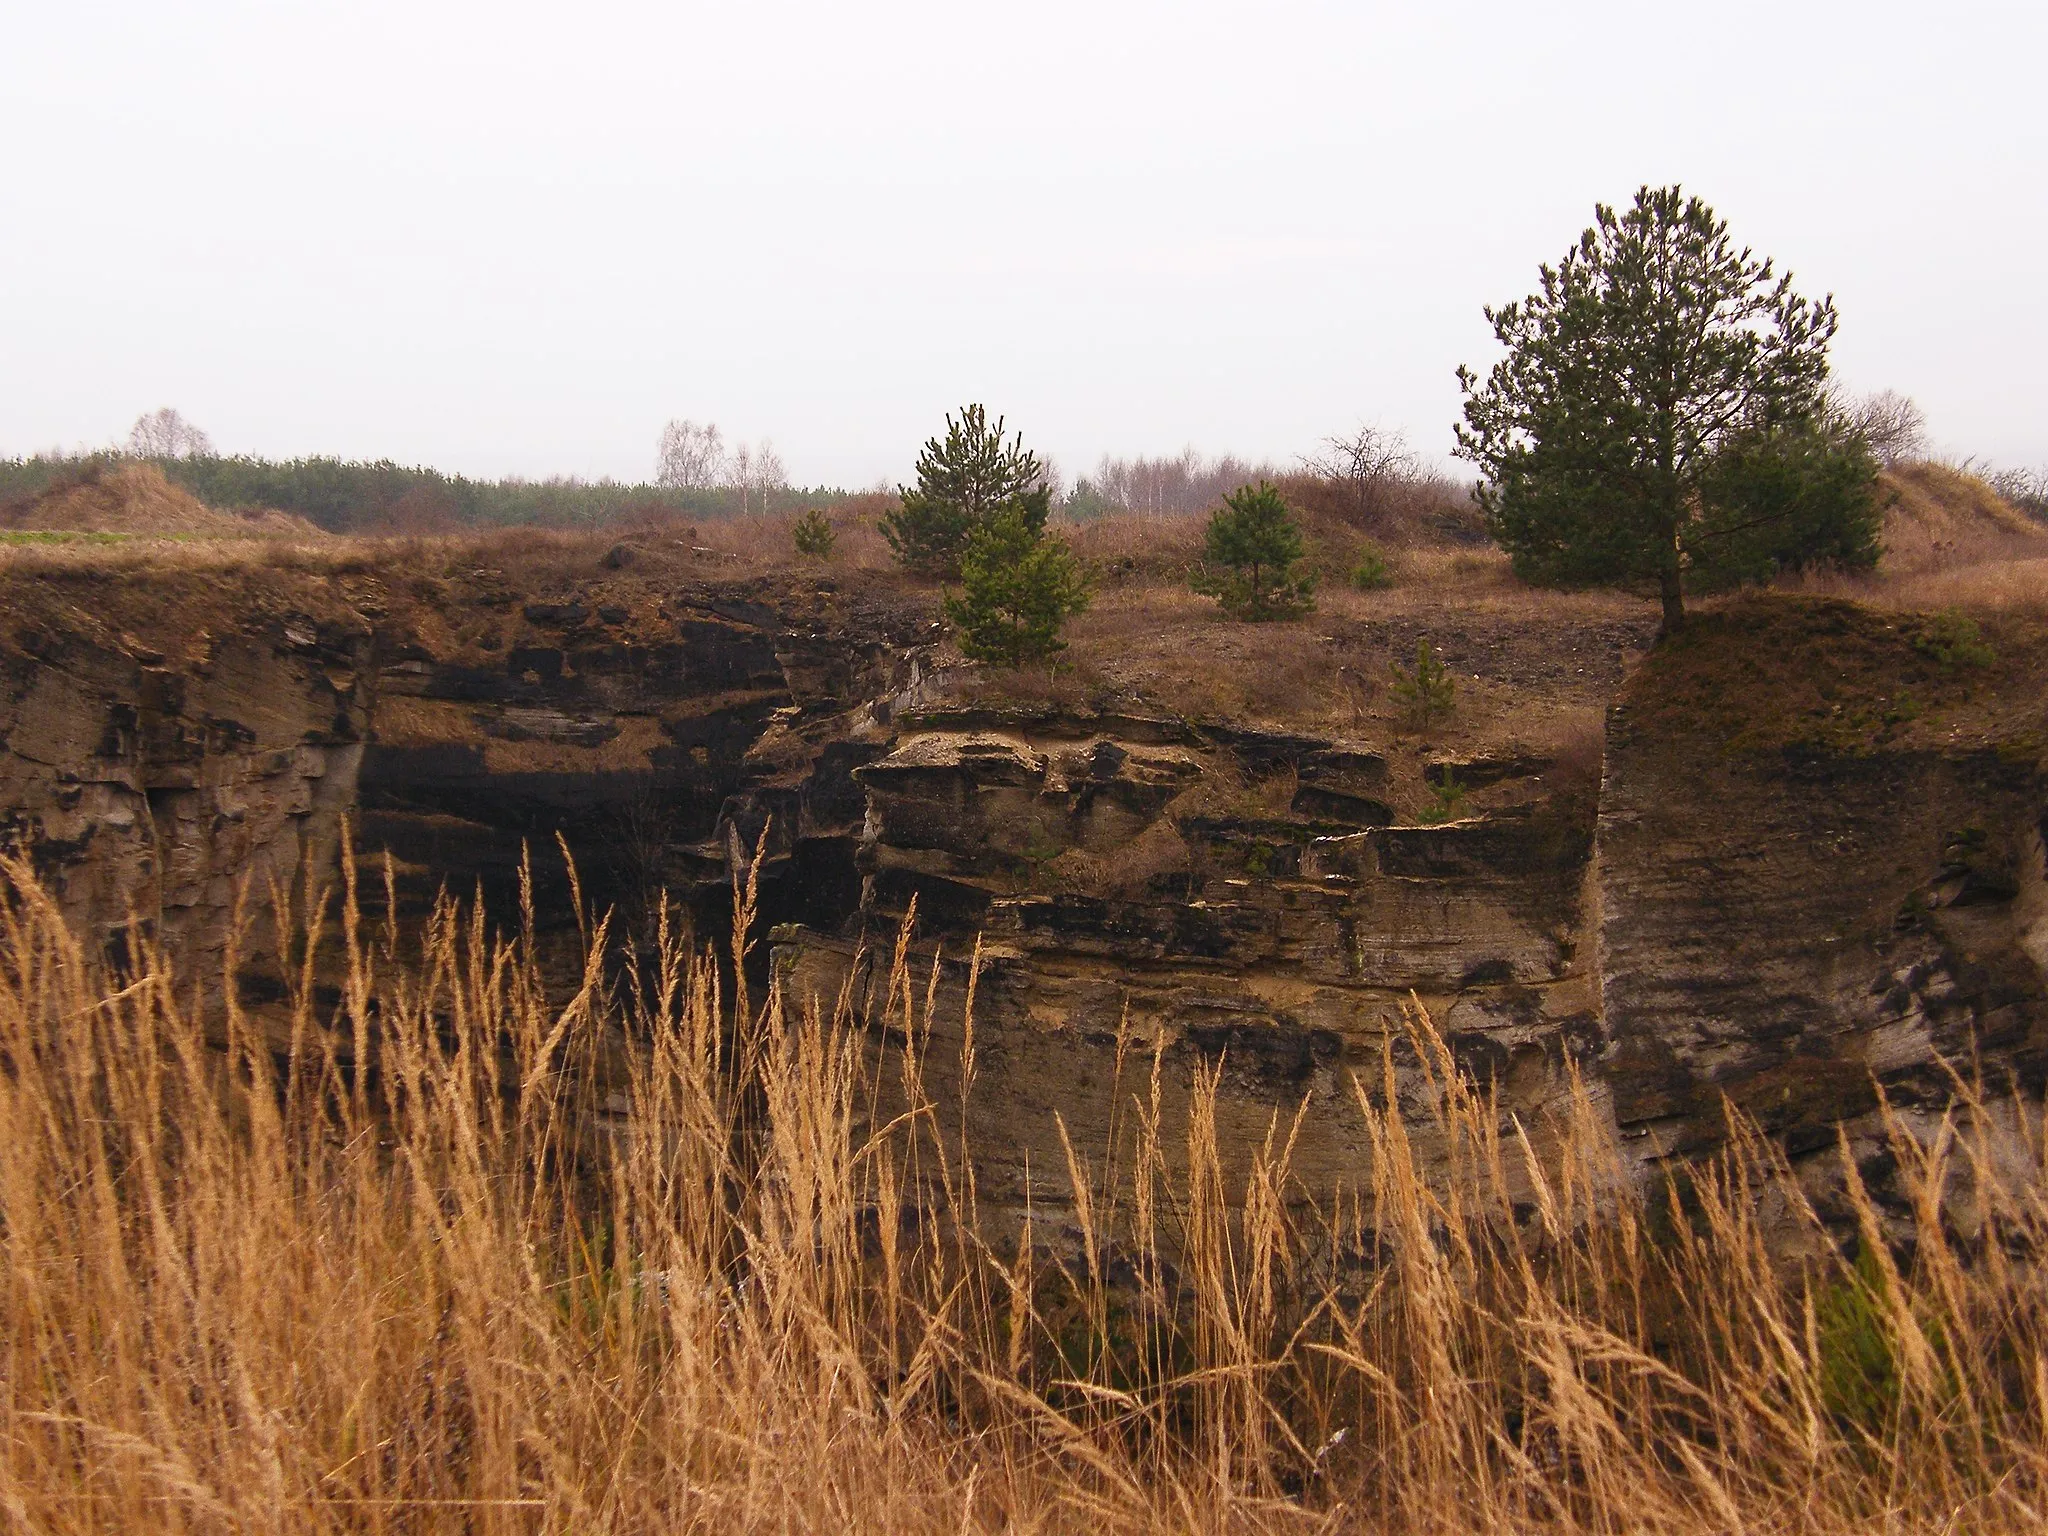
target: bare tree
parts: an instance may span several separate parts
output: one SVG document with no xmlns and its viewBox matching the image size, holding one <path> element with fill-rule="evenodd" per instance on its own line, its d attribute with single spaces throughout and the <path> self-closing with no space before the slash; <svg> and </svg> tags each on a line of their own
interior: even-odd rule
<svg viewBox="0 0 2048 1536">
<path fill-rule="evenodd" d="M 1060 506 L 1066 499 L 1070 490 L 1063 472 L 1051 455 L 1039 455 L 1042 474 L 1042 483 L 1048 494 L 1048 499 L 1053 506 Z"/>
<path fill-rule="evenodd" d="M 663 428 L 658 444 L 657 484 L 674 489 L 696 490 L 707 489 L 720 483 L 725 472 L 727 457 L 720 430 L 715 423 L 698 424 L 688 419 L 672 420 Z"/>
<path fill-rule="evenodd" d="M 2048 466 L 2034 469 L 2010 469 L 1993 472 L 1986 477 L 1988 483 L 2003 498 L 2017 509 L 2043 522 L 2048 522 Z"/>
<path fill-rule="evenodd" d="M 1194 515 L 1214 509 L 1226 494 L 1262 478 L 1275 478 L 1278 472 L 1269 463 L 1252 464 L 1228 454 L 1209 461 L 1190 446 L 1174 457 L 1114 459 L 1104 455 L 1093 474 L 1076 482 L 1077 495 L 1083 486 L 1109 504 L 1153 515 Z"/>
<path fill-rule="evenodd" d="M 755 489 L 765 496 L 768 491 L 787 488 L 789 482 L 784 464 L 771 440 L 763 439 L 755 448 L 753 460 L 752 483 Z"/>
<path fill-rule="evenodd" d="M 1879 461 L 1888 468 L 1925 456 L 1927 445 L 1925 416 L 1915 402 L 1899 392 L 1887 389 L 1870 394 L 1838 407 L 1854 431 L 1863 438 Z"/>
<path fill-rule="evenodd" d="M 727 470 L 728 482 L 740 491 L 742 516 L 748 511 L 754 472 L 754 455 L 750 446 L 743 442 L 736 445 L 727 459 Z"/>
<path fill-rule="evenodd" d="M 139 416 L 131 428 L 125 450 L 131 457 L 151 459 L 209 456 L 215 451 L 206 433 L 188 421 L 174 408 L 166 406 Z"/>
<path fill-rule="evenodd" d="M 1402 495 L 1420 473 L 1416 458 L 1401 432 L 1363 424 L 1351 435 L 1326 437 L 1319 453 L 1302 458 L 1305 469 L 1338 487 L 1347 516 L 1360 527 L 1384 526 L 1397 513 Z"/>
<path fill-rule="evenodd" d="M 751 510 L 768 511 L 771 491 L 787 488 L 788 482 L 785 467 L 771 440 L 764 439 L 756 445 L 738 444 L 727 460 L 728 483 L 741 492 L 741 511 L 743 515 Z"/>
</svg>

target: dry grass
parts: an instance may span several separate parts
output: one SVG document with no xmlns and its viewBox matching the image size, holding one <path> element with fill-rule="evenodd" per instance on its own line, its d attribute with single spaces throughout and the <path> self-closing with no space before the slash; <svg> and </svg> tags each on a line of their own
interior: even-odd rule
<svg viewBox="0 0 2048 1536">
<path fill-rule="evenodd" d="M 1905 573 L 2048 553 L 2048 529 L 2011 506 L 1990 484 L 1958 467 L 1926 460 L 1897 466 L 1884 474 L 1883 489 L 1891 500 L 1884 525 L 1885 562 L 1894 572 Z"/>
<path fill-rule="evenodd" d="M 60 530 L 118 535 L 141 539 L 191 538 L 213 540 L 276 539 L 315 540 L 323 537 L 318 529 L 302 518 L 271 511 L 244 515 L 212 510 L 186 491 L 170 483 L 155 465 L 127 463 L 109 467 L 94 464 L 86 474 L 58 485 L 25 504 L 4 509 L 0 522 L 13 529 Z"/>
<path fill-rule="evenodd" d="M 1933 611 L 1952 608 L 1987 617 L 2048 616 L 2048 529 L 2013 507 L 1984 481 L 1956 467 L 1933 461 L 1899 465 L 1885 474 L 1885 491 L 1892 499 L 1884 524 L 1884 558 L 1877 571 L 1866 575 L 1813 571 L 1779 583 L 1790 590 L 1846 598 L 1898 611 Z"/>
<path fill-rule="evenodd" d="M 1424 1014 L 1353 1089 L 1371 1132 L 1355 1190 L 1329 1210 L 1312 1207 L 1289 1173 L 1293 1121 L 1280 1112 L 1262 1146 L 1219 1145 L 1211 1070 L 1184 1105 L 1165 1105 L 1143 1041 L 1121 1042 L 1110 1143 L 1070 1149 L 1066 1202 L 1020 1245 L 985 1243 L 962 1109 L 926 1093 L 927 986 L 896 949 L 889 1015 L 869 1032 L 829 1002 L 729 994 L 715 965 L 669 941 L 633 986 L 591 964 L 573 998 L 547 997 L 528 949 L 445 907 L 416 945 L 363 929 L 346 903 L 340 1002 L 318 1006 L 304 971 L 270 1034 L 235 1007 L 204 1028 L 165 960 L 146 955 L 118 979 L 99 974 L 18 864 L 0 912 L 0 1349 L 0 1510 L 35 1531 L 1330 1531 L 1831 1532 L 2040 1529 L 2048 1494 L 2048 1299 L 2035 1260 L 2048 1220 L 2037 1117 L 1974 1093 L 1927 1130 L 1892 1121 L 1889 1147 L 1921 1216 L 1910 1260 L 1886 1247 L 1852 1164 L 1841 1170 L 1866 1257 L 1845 1266 L 1768 1149 L 1738 1126 L 1733 1151 L 1670 1194 L 1640 1192 L 1588 1099 L 1530 1143 L 1463 1079 Z M 1794 1273 L 1773 1260 L 1758 1213 L 1781 1211 L 1819 1257 Z M 1422 1169 L 1402 1114 L 1427 1119 L 1448 1160 Z M 958 1076 L 974 1091 L 971 1021 Z"/>
</svg>

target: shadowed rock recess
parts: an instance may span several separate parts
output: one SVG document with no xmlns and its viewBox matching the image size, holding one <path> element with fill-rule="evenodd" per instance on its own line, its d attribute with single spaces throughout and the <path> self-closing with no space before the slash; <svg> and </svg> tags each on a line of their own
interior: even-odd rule
<svg viewBox="0 0 2048 1536">
<path fill-rule="evenodd" d="M 1402 821 L 1389 761 L 1418 747 L 1179 718 L 1138 705 L 1056 706 L 969 695 L 920 595 L 783 579 L 587 581 L 537 599 L 481 568 L 442 581 L 257 570 L 210 594 L 135 606 L 117 576 L 15 589 L 0 670 L 0 807 L 77 929 L 116 960 L 131 937 L 156 936 L 196 975 L 218 974 L 238 898 L 334 878 L 346 816 L 377 908 L 387 855 L 401 920 L 421 915 L 443 887 L 512 919 L 529 849 L 543 938 L 569 974 L 577 933 L 555 836 L 575 850 L 589 903 L 614 910 L 623 965 L 665 894 L 711 935 L 729 919 L 731 875 L 758 852 L 765 962 L 797 998 L 848 999 L 883 1054 L 905 1043 L 884 989 L 897 932 L 915 902 L 914 963 L 938 985 L 926 1071 L 940 1103 L 956 1102 L 960 1023 L 976 942 L 976 1079 L 967 1110 L 987 1212 L 1057 1218 L 1071 1206 L 1065 1144 L 1098 1163 L 1158 1062 L 1169 1120 L 1199 1072 L 1220 1072 L 1219 1132 L 1241 1156 L 1300 1118 L 1295 1169 L 1318 1200 L 1371 1177 L 1358 1092 L 1424 1101 L 1432 1081 L 1403 1040 L 1400 1006 L 1413 993 L 1433 1011 L 1456 1061 L 1541 1143 L 1546 1110 L 1580 1083 L 1646 1165 L 1712 1148 L 1725 1134 L 1723 1096 L 1759 1120 L 1829 1198 L 1838 1125 L 1854 1150 L 1873 1147 L 1879 1092 L 1929 1124 L 1953 1099 L 1956 1073 L 2036 1098 L 2048 1068 L 2048 895 L 2042 846 L 2048 814 L 2038 636 L 2006 642 L 1989 668 L 1947 671 L 1912 621 L 1834 604 L 1764 599 L 1711 615 L 1632 672 L 1610 714 L 1603 770 L 1514 751 L 1422 763 L 1428 782 L 1457 786 L 1436 825 Z M 240 946 L 244 997 L 276 997 L 276 941 L 258 920 Z"/>
</svg>

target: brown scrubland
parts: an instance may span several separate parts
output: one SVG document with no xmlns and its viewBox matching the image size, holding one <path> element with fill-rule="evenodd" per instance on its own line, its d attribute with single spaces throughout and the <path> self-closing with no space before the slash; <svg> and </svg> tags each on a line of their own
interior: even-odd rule
<svg viewBox="0 0 2048 1536">
<path fill-rule="evenodd" d="M 84 949 L 25 863 L 0 864 L 0 1512 L 26 1531 L 1149 1531 L 1688 1532 L 2039 1531 L 2048 1520 L 2048 1138 L 2035 1105 L 1990 1090 L 1958 1062 L 1955 1103 L 1930 1139 L 1893 1120 L 1885 1148 L 1920 1215 L 1911 1252 L 1891 1247 L 1845 1146 L 1841 1172 L 1860 1242 L 1842 1249 L 1768 1141 L 1731 1108 L 1727 1150 L 1643 1184 L 1585 1093 L 1549 1126 L 1520 1125 L 1464 1077 L 1419 1001 L 1382 1065 L 1345 1083 L 1371 1131 L 1371 1162 L 1337 1199 L 1310 1199 L 1289 1171 L 1297 1120 L 1279 1113 L 1250 1157 L 1217 1147 L 1213 1074 L 1172 1105 L 1141 1039 L 1122 1042 L 1109 1137 L 1064 1149 L 1070 1201 L 1035 1215 L 1021 1242 L 985 1231 L 964 1129 L 975 1077 L 971 986 L 943 1099 L 926 1088 L 938 988 L 901 943 L 883 954 L 892 1052 L 878 1055 L 845 999 L 749 988 L 730 958 L 758 941 L 744 896 L 733 934 L 700 948 L 672 927 L 636 969 L 608 967 L 605 914 L 579 913 L 587 964 L 571 994 L 545 982 L 532 931 L 445 901 L 422 933 L 369 918 L 383 870 L 348 866 L 343 889 L 245 892 L 244 927 L 288 959 L 286 994 L 259 1026 L 226 985 L 140 943 L 112 960 Z M 1532 743 L 1597 773 L 1601 712 L 1655 628 L 1653 605 L 1625 594 L 1535 592 L 1445 522 L 1440 501 L 1368 528 L 1299 497 L 1324 576 L 1318 611 L 1297 623 L 1232 625 L 1184 587 L 1199 520 L 1114 514 L 1063 530 L 1101 577 L 1056 669 L 984 680 L 1004 696 L 1133 695 L 1185 714 L 1393 733 L 1387 666 L 1427 638 L 1455 667 L 1461 705 L 1433 745 Z M 603 569 L 619 603 L 645 602 L 678 569 L 906 590 L 867 505 L 839 507 L 830 561 L 797 560 L 786 517 L 390 540 L 215 525 L 139 482 L 125 502 L 16 526 L 125 533 L 121 541 L 0 544 L 22 626 L 46 603 L 91 608 L 113 585 L 203 631 L 280 578 L 399 603 L 482 570 L 528 594 Z M 2048 609 L 2048 534 L 1957 470 L 1911 464 L 1889 472 L 1888 559 L 1872 577 L 1802 576 L 1784 585 L 1896 609 L 1956 609 L 2036 635 Z M 1393 584 L 1355 592 L 1342 579 L 1369 539 L 1386 553 Z M 1410 1139 L 1421 1123 L 1449 1154 L 1425 1161 Z"/>
</svg>

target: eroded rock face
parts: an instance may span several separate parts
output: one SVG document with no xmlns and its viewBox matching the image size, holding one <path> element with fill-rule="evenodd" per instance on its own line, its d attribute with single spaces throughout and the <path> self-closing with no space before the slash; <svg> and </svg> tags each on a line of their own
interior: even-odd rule
<svg viewBox="0 0 2048 1536">
<path fill-rule="evenodd" d="M 1793 607 L 1652 658 L 1612 714 L 1602 784 L 1529 753 L 1418 761 L 1456 818 L 1422 826 L 1399 815 L 1390 764 L 1414 742 L 1333 739 L 1116 709 L 963 702 L 917 601 L 848 596 L 829 584 L 691 581 L 620 591 L 605 577 L 535 597 L 480 571 L 465 587 L 408 598 L 384 578 L 349 578 L 332 591 L 270 578 L 232 622 L 167 617 L 139 638 L 79 602 L 17 615 L 0 660 L 0 807 L 81 935 L 116 950 L 133 923 L 162 938 L 192 974 L 217 973 L 238 894 L 332 877 L 346 814 L 365 860 L 390 859 L 402 907 L 417 914 L 443 885 L 509 913 L 529 849 L 542 919 L 567 950 L 575 936 L 555 836 L 577 853 L 586 896 L 630 938 L 654 896 L 678 897 L 716 930 L 735 870 L 757 876 L 775 965 L 797 999 L 849 996 L 884 1058 L 904 1045 L 886 993 L 887 960 L 914 906 L 913 968 L 940 986 L 925 1066 L 938 1099 L 957 1104 L 969 959 L 980 945 L 970 1119 L 987 1216 L 1057 1218 L 1067 1196 L 1067 1148 L 1098 1163 L 1129 1127 L 1128 1106 L 1158 1061 L 1169 1141 L 1195 1084 L 1215 1073 L 1226 1158 L 1301 1120 L 1294 1163 L 1308 1195 L 1328 1199 L 1371 1178 L 1359 1094 L 1423 1103 L 1427 1087 L 1400 1018 L 1411 996 L 1429 1009 L 1457 1065 L 1536 1135 L 1577 1074 L 1645 1164 L 1718 1145 L 1724 1095 L 1805 1162 L 1824 1205 L 1837 1124 L 1870 1155 L 1877 1092 L 1930 1121 L 1952 1102 L 1951 1067 L 2037 1098 L 2048 1072 L 2047 706 L 2022 686 L 1941 672 L 1902 620 Z M 263 961 L 267 929 L 244 940 L 245 969 Z"/>
<path fill-rule="evenodd" d="M 1690 717 L 1676 716 L 1644 677 L 1611 713 L 1598 829 L 1601 1005 L 1610 1041 L 1600 1065 L 1622 1134 L 1645 1159 L 1697 1155 L 1725 1139 L 1724 1100 L 1763 1127 L 1799 1165 L 1819 1206 L 1839 1212 L 1838 1126 L 1880 1198 L 1894 1198 L 1877 1134 L 1880 1093 L 1912 1124 L 1931 1126 L 1955 1101 L 1957 1079 L 1981 1079 L 1989 1097 L 2038 1100 L 2048 1069 L 2048 910 L 2043 844 L 2048 802 L 2037 694 L 2012 706 L 1988 697 L 1992 683 L 1930 667 L 1895 626 L 1875 616 L 1822 608 L 1806 620 L 1830 638 L 1828 696 L 1791 711 L 1772 729 L 1726 730 L 1726 694 L 1701 693 Z M 1859 721 L 1858 675 L 1890 699 L 1919 688 L 1917 710 L 1872 709 Z M 1752 672 L 1743 719 L 1763 718 L 1784 679 Z M 1671 688 L 1687 687 L 1694 660 L 1682 657 L 1669 668 Z M 1798 643 L 1773 630 L 1756 639 L 1761 655 Z"/>
<path fill-rule="evenodd" d="M 872 755 L 852 717 L 908 682 L 929 621 L 915 604 L 845 599 L 829 583 L 681 582 L 652 593 L 641 583 L 632 606 L 578 596 L 526 601 L 493 570 L 407 592 L 393 575 L 311 576 L 240 572 L 211 603 L 203 577 L 171 581 L 142 638 L 100 620 L 96 609 L 147 606 L 110 579 L 31 589 L 0 640 L 0 788 L 10 843 L 28 853 L 83 936 L 117 949 L 131 928 L 163 939 L 191 975 L 215 976 L 236 900 L 245 887 L 255 916 L 242 954 L 254 966 L 268 953 L 271 889 L 334 881 L 345 822 L 362 866 L 364 903 L 378 909 L 388 860 L 403 917 L 420 915 L 441 889 L 515 914 L 522 860 L 530 864 L 544 940 L 576 932 L 557 836 L 578 858 L 588 904 L 629 922 L 663 891 L 685 898 L 726 889 L 731 831 L 751 850 L 758 827 L 720 813 L 743 784 L 767 800 L 778 777 L 791 785 L 791 817 L 776 824 L 776 846 L 806 850 L 821 837 L 843 854 L 838 882 L 805 881 L 813 902 L 783 914 L 835 920 L 859 901 L 851 849 L 866 809 L 849 774 Z"/>
<path fill-rule="evenodd" d="M 1898 1102 L 1946 1103 L 1952 1091 L 1945 1063 L 1967 1073 L 1981 1057 L 2033 1090 L 2048 1072 L 2048 1012 L 2040 964 L 2041 823 L 2048 787 L 2037 767 L 1981 751 L 1950 757 L 1925 752 L 1784 768 L 1693 762 L 1674 784 L 1669 756 L 1635 737 L 1624 710 L 1616 718 L 1601 816 L 1603 997 L 1616 1036 L 1610 1066 L 1620 1124 L 1682 1152 L 1718 1140 L 1718 1102 L 1724 1094 L 1799 1152 L 1833 1144 L 1833 1124 L 1869 1113 L 1880 1085 Z"/>
<path fill-rule="evenodd" d="M 310 869 L 325 879 L 334 865 L 342 818 L 355 804 L 371 695 L 369 626 L 363 622 L 288 615 L 216 639 L 206 635 L 176 663 L 149 643 L 89 621 L 62 632 L 31 628 L 0 665 L 0 796 L 10 841 L 24 851 L 83 939 L 119 962 L 130 936 L 163 942 L 188 974 L 217 974 L 239 899 L 248 902 L 242 952 L 253 959 L 274 949 L 274 934 L 265 921 L 273 885 L 292 891 Z"/>
<path fill-rule="evenodd" d="M 1371 1177 L 1360 1091 L 1379 1096 L 1391 1052 L 1398 1094 L 1419 1092 L 1422 1078 L 1400 1017 L 1404 1001 L 1418 995 L 1444 1025 L 1458 1063 L 1532 1124 L 1567 1090 L 1567 1066 L 1599 1046 L 1580 910 L 1593 837 L 1590 786 L 1544 783 L 1547 761 L 1499 776 L 1510 802 L 1439 826 L 1389 826 L 1384 755 L 1366 744 L 1178 722 L 934 710 L 910 716 L 888 752 L 854 772 L 868 799 L 859 852 L 864 900 L 835 933 L 792 925 L 776 930 L 776 959 L 794 996 L 830 1001 L 846 990 L 881 1041 L 901 1035 L 887 996 L 887 951 L 915 901 L 915 974 L 937 963 L 940 991 L 922 1061 L 938 1103 L 957 1103 L 967 969 L 978 942 L 974 1037 L 977 1074 L 967 1111 L 986 1220 L 1019 1219 L 1027 1201 L 1042 1222 L 1067 1209 L 1067 1147 L 1099 1163 L 1123 1134 L 1158 1057 L 1169 1142 L 1201 1073 L 1217 1073 L 1226 1160 L 1240 1160 L 1303 1114 L 1293 1165 L 1310 1194 L 1327 1200 Z M 1119 871 L 1099 864 L 1167 837 L 1180 852 L 1166 867 Z M 1268 808 L 1234 815 L 1203 796 L 1220 783 Z"/>
</svg>

